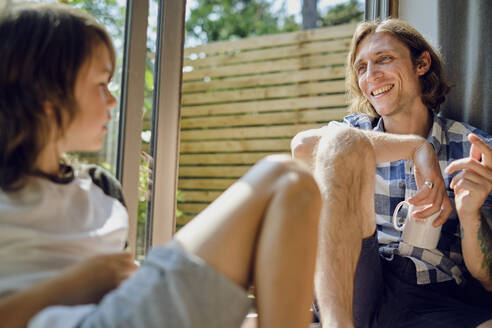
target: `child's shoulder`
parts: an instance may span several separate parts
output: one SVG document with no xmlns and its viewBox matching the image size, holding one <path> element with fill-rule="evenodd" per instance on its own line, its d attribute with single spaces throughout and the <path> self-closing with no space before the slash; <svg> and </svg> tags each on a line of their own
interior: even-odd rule
<svg viewBox="0 0 492 328">
<path fill-rule="evenodd" d="M 77 171 L 84 172 L 88 174 L 92 180 L 93 183 L 103 190 L 105 194 L 114 198 L 118 200 L 125 205 L 121 185 L 119 181 L 108 171 L 102 167 L 97 165 L 91 164 L 82 164 L 77 166 Z"/>
</svg>

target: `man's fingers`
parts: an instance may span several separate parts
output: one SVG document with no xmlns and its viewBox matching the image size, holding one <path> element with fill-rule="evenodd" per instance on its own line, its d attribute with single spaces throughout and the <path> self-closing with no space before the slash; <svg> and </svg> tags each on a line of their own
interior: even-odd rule
<svg viewBox="0 0 492 328">
<path fill-rule="evenodd" d="M 472 143 L 470 150 L 470 157 L 480 162 L 482 155 L 477 146 L 473 144 Z"/>
<path fill-rule="evenodd" d="M 429 204 L 432 202 L 428 201 L 433 192 L 433 189 L 432 189 L 426 185 L 424 185 L 415 195 L 408 200 L 411 204 L 418 205 Z"/>
<path fill-rule="evenodd" d="M 484 184 L 488 186 L 492 186 L 492 181 L 489 181 L 488 179 L 481 176 L 472 171 L 464 170 L 463 170 L 454 176 L 450 184 L 450 189 L 454 189 L 457 182 L 463 179 L 468 180 L 477 184 Z"/>
<path fill-rule="evenodd" d="M 483 164 L 489 168 L 492 168 L 492 147 L 490 146 L 475 134 L 469 134 L 468 136 L 468 140 L 472 143 L 472 147 L 474 146 L 473 152 L 480 152 Z"/>
<path fill-rule="evenodd" d="M 445 199 L 443 201 L 442 210 L 439 216 L 436 218 L 432 224 L 435 228 L 445 223 L 453 211 L 453 209 L 451 201 L 450 201 L 448 196 L 446 195 Z"/>
<path fill-rule="evenodd" d="M 446 167 L 445 171 L 448 175 L 453 173 L 459 170 L 471 170 L 484 177 L 485 178 L 492 179 L 492 169 L 483 165 L 477 160 L 470 157 L 456 160 L 451 163 Z"/>
<path fill-rule="evenodd" d="M 446 222 L 446 221 L 453 210 L 452 204 L 447 194 L 440 194 L 444 196 L 440 200 L 435 202 L 432 206 L 426 207 L 425 209 L 412 213 L 413 216 L 419 218 L 425 218 L 430 216 L 441 210 L 441 211 L 438 217 L 434 219 L 432 225 L 435 227 L 439 226 Z"/>
<path fill-rule="evenodd" d="M 425 218 L 430 216 L 441 210 L 444 198 L 448 196 L 447 195 L 443 186 L 439 185 L 433 190 L 431 195 L 424 200 L 417 202 L 412 198 L 412 204 L 417 205 L 421 205 L 432 204 L 420 210 L 414 211 L 413 215 L 418 218 Z"/>
<path fill-rule="evenodd" d="M 457 179 L 454 183 L 453 190 L 454 188 L 455 195 L 458 195 L 463 192 L 467 192 L 471 193 L 474 192 L 478 192 L 487 194 L 490 190 L 491 186 L 490 184 L 478 183 L 475 182 L 467 179 Z"/>
<path fill-rule="evenodd" d="M 441 202 L 438 203 L 440 204 L 435 203 L 426 207 L 423 209 L 414 211 L 411 215 L 417 218 L 426 218 L 436 213 L 441 209 L 440 205 L 441 205 Z"/>
</svg>

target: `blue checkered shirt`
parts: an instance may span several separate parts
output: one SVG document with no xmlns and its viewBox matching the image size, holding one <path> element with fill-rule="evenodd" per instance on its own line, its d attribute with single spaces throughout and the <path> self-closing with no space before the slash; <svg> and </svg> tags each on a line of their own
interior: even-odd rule
<svg viewBox="0 0 492 328">
<path fill-rule="evenodd" d="M 375 205 L 378 239 L 380 246 L 379 251 L 382 256 L 389 260 L 396 254 L 410 258 L 416 266 L 416 283 L 423 284 L 441 282 L 454 279 L 459 285 L 464 281 L 466 269 L 464 263 L 461 249 L 460 228 L 456 210 L 452 213 L 442 228 L 440 239 L 436 250 L 428 250 L 412 246 L 401 241 L 401 233 L 394 229 L 391 221 L 392 213 L 399 202 L 416 194 L 417 188 L 413 172 L 413 162 L 409 160 L 401 160 L 399 161 L 382 163 L 377 165 L 375 187 Z M 434 115 L 434 121 L 427 140 L 432 144 L 436 152 L 449 196 L 454 205 L 454 191 L 448 187 L 454 175 L 449 176 L 443 172 L 450 162 L 469 156 L 470 144 L 467 139 L 467 135 L 472 132 L 484 139 L 488 144 L 492 146 L 492 137 L 484 132 L 469 125 Z M 353 114 L 344 118 L 344 123 L 364 130 L 385 131 L 383 120 L 377 117 L 373 117 L 363 114 Z M 490 213 L 492 206 L 492 192 L 486 199 L 482 213 Z"/>
</svg>

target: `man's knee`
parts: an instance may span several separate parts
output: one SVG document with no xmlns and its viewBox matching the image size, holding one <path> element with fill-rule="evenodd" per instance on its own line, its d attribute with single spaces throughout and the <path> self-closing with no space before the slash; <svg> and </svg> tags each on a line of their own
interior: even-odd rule
<svg viewBox="0 0 492 328">
<path fill-rule="evenodd" d="M 347 170 L 353 168 L 368 169 L 373 170 L 375 166 L 375 158 L 372 145 L 368 137 L 361 131 L 355 128 L 343 127 L 338 127 L 331 130 L 323 136 L 319 142 L 316 156 L 317 166 L 326 169 L 330 168 Z"/>
</svg>

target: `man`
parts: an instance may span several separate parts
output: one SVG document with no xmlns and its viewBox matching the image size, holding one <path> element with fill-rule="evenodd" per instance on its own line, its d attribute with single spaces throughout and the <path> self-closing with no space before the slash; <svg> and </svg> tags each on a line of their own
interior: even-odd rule
<svg viewBox="0 0 492 328">
<path fill-rule="evenodd" d="M 345 118 L 345 125 L 333 123 L 320 129 L 301 132 L 292 141 L 293 155 L 310 165 L 321 188 L 324 202 L 322 213 L 315 290 L 323 327 L 471 327 L 492 325 L 492 274 L 492 214 L 492 139 L 483 132 L 466 124 L 438 117 L 439 108 L 449 88 L 443 76 L 440 57 L 417 31 L 404 22 L 392 19 L 381 22 L 366 22 L 359 25 L 353 38 L 347 64 L 347 82 L 351 111 L 356 113 Z M 423 209 L 413 212 L 414 217 L 425 218 L 441 210 L 433 226 L 443 225 L 437 249 L 430 250 L 418 248 L 401 241 L 400 233 L 393 228 L 390 218 L 395 207 L 403 198 L 415 205 L 428 205 Z"/>
</svg>

